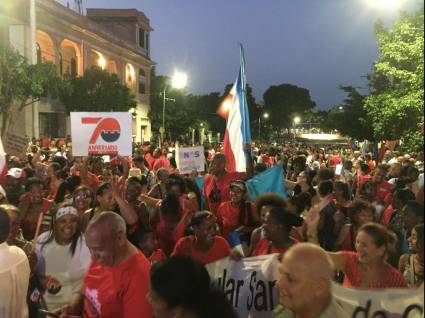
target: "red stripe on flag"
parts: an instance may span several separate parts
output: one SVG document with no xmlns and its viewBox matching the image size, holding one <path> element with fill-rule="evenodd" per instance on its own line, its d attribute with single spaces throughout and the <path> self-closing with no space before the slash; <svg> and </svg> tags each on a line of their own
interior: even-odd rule
<svg viewBox="0 0 425 318">
<path fill-rule="evenodd" d="M 224 139 L 223 152 L 226 157 L 226 167 L 227 171 L 231 172 L 235 172 L 236 170 L 236 163 L 235 159 L 231 146 L 229 138 L 229 133 L 227 129 L 226 130 Z"/>
</svg>

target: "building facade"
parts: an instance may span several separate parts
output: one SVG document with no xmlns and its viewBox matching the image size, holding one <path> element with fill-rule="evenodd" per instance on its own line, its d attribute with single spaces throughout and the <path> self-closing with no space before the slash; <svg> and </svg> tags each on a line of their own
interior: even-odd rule
<svg viewBox="0 0 425 318">
<path fill-rule="evenodd" d="M 133 141 L 146 141 L 151 139 L 151 127 L 148 119 L 150 80 L 151 69 L 154 64 L 150 57 L 150 34 L 153 30 L 150 26 L 150 22 L 143 12 L 133 9 L 88 9 L 85 16 L 76 12 L 54 0 L 35 0 L 35 31 L 30 24 L 30 0 L 1 0 L 0 5 L 0 41 L 13 47 L 30 60 L 36 50 L 36 63 L 47 62 L 55 63 L 60 76 L 82 76 L 85 70 L 94 67 L 99 67 L 118 76 L 122 83 L 128 87 L 135 96 L 138 104 L 136 108 L 129 110 L 132 114 L 132 122 Z M 60 102 L 43 99 L 25 108 L 21 113 L 15 112 L 9 130 L 32 137 L 64 137 L 70 133 L 70 120 Z M 32 40 L 31 31 L 35 32 L 35 41 Z"/>
</svg>

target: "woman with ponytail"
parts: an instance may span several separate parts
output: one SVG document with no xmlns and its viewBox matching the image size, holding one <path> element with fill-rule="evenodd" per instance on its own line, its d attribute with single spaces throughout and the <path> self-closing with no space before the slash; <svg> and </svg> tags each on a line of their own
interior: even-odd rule
<svg viewBox="0 0 425 318">
<path fill-rule="evenodd" d="M 205 267 L 201 264 L 188 257 L 178 256 L 155 264 L 152 268 L 150 278 L 150 285 L 151 289 L 148 295 L 148 299 L 150 302 L 157 318 L 178 317 L 203 318 L 236 318 L 237 315 L 225 296 L 223 292 L 212 287 L 209 275 Z"/>
</svg>

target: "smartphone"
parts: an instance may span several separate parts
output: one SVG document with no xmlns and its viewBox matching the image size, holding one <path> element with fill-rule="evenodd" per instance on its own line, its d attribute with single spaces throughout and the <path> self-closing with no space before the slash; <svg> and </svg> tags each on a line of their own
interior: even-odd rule
<svg viewBox="0 0 425 318">
<path fill-rule="evenodd" d="M 47 317 L 48 316 L 56 318 L 60 318 L 60 315 L 59 315 L 55 313 L 53 313 L 43 309 L 38 309 L 39 312 L 43 314 Z"/>
</svg>

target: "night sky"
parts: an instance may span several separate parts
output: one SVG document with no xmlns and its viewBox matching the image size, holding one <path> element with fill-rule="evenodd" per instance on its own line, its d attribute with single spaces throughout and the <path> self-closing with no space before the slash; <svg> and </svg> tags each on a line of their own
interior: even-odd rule
<svg viewBox="0 0 425 318">
<path fill-rule="evenodd" d="M 252 86 L 257 101 L 261 101 L 263 93 L 271 85 L 289 83 L 309 89 L 312 97 L 319 109 L 327 109 L 341 102 L 345 95 L 338 89 L 338 85 L 351 85 L 365 88 L 367 83 L 364 77 L 369 71 L 374 60 L 378 59 L 377 44 L 373 32 L 373 25 L 379 18 L 388 23 L 398 16 L 398 9 L 415 10 L 418 6 L 419 0 L 118 0 L 83 0 L 84 8 L 96 7 L 115 8 L 137 8 L 147 15 L 155 31 L 151 35 L 151 57 L 157 64 L 157 74 L 171 75 L 175 69 L 185 70 L 189 78 L 188 92 L 195 94 L 202 94 L 214 91 L 222 92 L 226 84 L 234 81 L 239 65 L 238 41 L 245 46 L 247 81 Z M 387 2 L 384 6 L 371 5 L 372 1 Z M 399 8 L 391 7 L 390 2 L 401 1 Z M 72 8 L 74 0 L 68 0 Z M 367 89 L 363 89 L 362 93 L 367 93 Z M 60 0 L 63 4 L 67 0 Z"/>
</svg>

